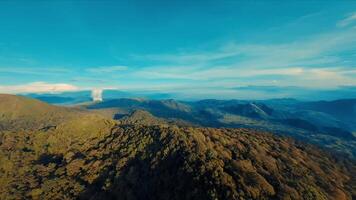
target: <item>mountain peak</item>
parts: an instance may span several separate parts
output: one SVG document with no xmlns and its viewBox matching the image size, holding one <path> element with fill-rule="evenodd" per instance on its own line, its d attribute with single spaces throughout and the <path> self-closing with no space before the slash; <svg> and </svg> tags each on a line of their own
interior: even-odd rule
<svg viewBox="0 0 356 200">
<path fill-rule="evenodd" d="M 150 125 L 159 125 L 168 123 L 165 120 L 158 118 L 154 116 L 150 113 L 144 110 L 135 110 L 130 113 L 130 114 L 123 117 L 124 118 L 119 119 L 120 122 L 127 124 L 133 124 Z"/>
</svg>

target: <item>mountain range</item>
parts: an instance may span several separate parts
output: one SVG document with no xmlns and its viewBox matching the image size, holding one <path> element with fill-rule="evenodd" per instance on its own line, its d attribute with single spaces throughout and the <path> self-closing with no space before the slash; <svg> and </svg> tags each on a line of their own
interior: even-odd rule
<svg viewBox="0 0 356 200">
<path fill-rule="evenodd" d="M 211 95 L 215 98 L 233 98 L 253 100 L 257 98 L 261 98 L 265 99 L 272 98 L 278 98 L 282 99 L 287 98 L 292 98 L 304 101 L 323 101 L 321 100 L 332 101 L 348 98 L 355 99 L 356 97 L 356 87 L 352 86 L 342 86 L 332 89 L 314 89 L 302 87 L 289 86 L 285 87 L 277 86 L 262 86 L 251 85 L 231 88 L 229 88 L 235 91 L 240 92 L 242 96 L 231 97 L 227 96 L 219 96 Z M 158 100 L 167 99 L 176 99 L 188 101 L 197 101 L 202 99 L 201 95 L 187 94 L 183 94 L 178 91 L 170 92 L 163 92 L 140 90 L 135 90 L 125 91 L 114 89 L 101 89 L 103 99 L 108 100 L 122 98 L 142 98 Z M 92 90 L 82 90 L 80 91 L 62 92 L 40 93 L 24 93 L 21 95 L 35 98 L 54 104 L 70 104 L 88 102 L 92 97 Z"/>
<path fill-rule="evenodd" d="M 277 134 L 285 135 L 289 136 L 318 145 L 336 152 L 342 153 L 355 158 L 356 150 L 355 134 L 356 126 L 356 99 L 342 99 L 327 101 L 303 101 L 289 98 L 280 99 L 258 100 L 223 100 L 209 99 L 194 101 L 186 101 L 170 99 L 164 99 L 170 96 L 167 94 L 146 94 L 132 93 L 114 90 L 103 90 L 104 102 L 90 103 L 90 91 L 73 92 L 54 94 L 28 94 L 26 95 L 53 104 L 70 106 L 79 104 L 81 108 L 93 110 L 97 112 L 116 119 L 126 116 L 136 110 L 144 110 L 157 117 L 183 125 L 221 128 L 222 127 L 234 128 L 243 127 L 271 131 Z M 138 98 L 141 94 L 144 98 Z M 276 88 L 269 88 L 274 91 Z"/>
<path fill-rule="evenodd" d="M 235 100 L 216 100 L 212 99 L 196 101 L 192 102 L 172 100 L 156 100 L 133 98 L 122 98 L 87 104 L 81 107 L 86 109 L 104 112 L 111 112 L 114 119 L 119 119 L 130 114 L 136 110 L 143 110 L 148 112 L 155 116 L 180 125 L 221 128 L 249 128 L 266 131 L 270 131 L 276 134 L 288 136 L 318 145 L 338 152 L 347 154 L 353 158 L 356 154 L 356 99 L 348 99 L 333 101 L 325 101 L 311 102 L 299 101 L 292 99 L 280 99 L 257 101 Z"/>
<path fill-rule="evenodd" d="M 183 102 L 171 100 L 121 99 L 63 107 L 52 105 L 30 98 L 11 95 L 0 95 L 0 199 L 212 199 L 352 199 L 356 197 L 355 180 L 356 174 L 355 161 L 351 158 L 309 144 L 299 139 L 295 140 L 280 133 L 276 134 L 262 130 L 272 126 L 277 129 L 282 127 L 287 129 L 298 126 L 302 134 L 307 133 L 307 127 L 313 125 L 320 130 L 323 126 L 309 121 L 311 125 L 300 127 L 299 121 L 292 121 L 290 125 L 283 125 L 293 112 L 285 108 L 287 100 L 274 100 L 267 103 L 258 102 L 205 100 L 197 102 Z M 353 141 L 350 135 L 333 135 L 326 132 L 320 134 L 338 141 Z M 303 104 L 293 101 L 298 109 L 302 106 L 320 114 L 320 107 L 309 108 L 314 104 Z M 339 122 L 341 118 L 330 110 L 328 114 L 323 112 Z"/>
</svg>

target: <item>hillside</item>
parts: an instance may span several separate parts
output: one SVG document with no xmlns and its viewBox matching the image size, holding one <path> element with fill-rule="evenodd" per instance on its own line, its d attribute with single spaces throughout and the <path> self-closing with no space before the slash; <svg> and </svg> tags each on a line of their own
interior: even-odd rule
<svg viewBox="0 0 356 200">
<path fill-rule="evenodd" d="M 146 112 L 138 111 L 127 116 L 118 122 L 85 112 L 62 121 L 54 128 L 46 129 L 4 130 L 0 131 L 0 199 L 143 199 L 289 199 L 351 199 L 356 196 L 355 181 L 355 163 L 346 159 L 334 157 L 314 147 L 298 143 L 292 140 L 271 135 L 271 134 L 244 129 L 224 129 L 180 127 L 163 123 Z M 36 123 L 39 116 L 52 114 L 53 120 L 58 117 L 53 110 L 58 110 L 60 117 L 68 108 L 56 107 L 48 105 L 48 114 L 46 110 L 32 113 L 34 118 L 25 118 L 30 125 L 33 119 Z M 21 109 L 29 110 L 42 102 L 10 96 L 18 104 L 26 102 Z M 16 123 L 16 116 L 24 116 L 20 113 L 12 118 Z M 1 107 L 6 102 L 0 100 Z"/>
<path fill-rule="evenodd" d="M 317 102 L 304 102 L 288 99 L 280 99 L 261 101 L 221 100 L 210 99 L 193 102 L 185 102 L 173 100 L 163 100 L 133 99 L 126 98 L 122 99 L 114 99 L 93 104 L 86 107 L 91 110 L 119 110 L 115 116 L 123 116 L 136 110 L 143 110 L 166 121 L 169 121 L 180 126 L 194 126 L 220 128 L 250 128 L 259 130 L 272 132 L 276 134 L 288 136 L 329 149 L 356 158 L 356 138 L 353 132 L 356 132 L 355 126 L 351 122 L 356 116 L 353 112 L 353 105 L 351 100 L 337 101 L 338 106 L 346 102 L 342 110 L 349 109 L 347 117 L 351 120 L 346 120 L 336 113 L 330 111 L 336 102 L 326 102 L 332 107 L 327 110 L 327 106 L 322 107 L 325 109 L 316 109 Z M 313 107 L 309 106 L 311 103 Z"/>
<path fill-rule="evenodd" d="M 300 108 L 312 110 L 329 114 L 337 117 L 338 118 L 351 123 L 356 124 L 356 99 L 340 99 L 342 100 L 328 101 L 323 101 L 309 102 L 303 103 L 298 105 L 298 108 Z"/>
<path fill-rule="evenodd" d="M 153 116 L 153 115 L 146 111 L 141 110 L 137 110 L 127 115 L 123 115 L 121 118 L 117 118 L 119 119 L 121 123 L 126 124 L 152 125 L 156 125 L 167 124 L 167 121 L 164 120 Z"/>
<path fill-rule="evenodd" d="M 36 130 L 54 128 L 58 125 L 65 122 L 82 117 L 91 117 L 95 116 L 101 118 L 101 115 L 95 114 L 91 112 L 86 111 L 83 109 L 71 108 L 55 106 L 45 103 L 41 101 L 25 97 L 20 96 L 0 94 L 0 131 L 3 131 Z"/>
</svg>

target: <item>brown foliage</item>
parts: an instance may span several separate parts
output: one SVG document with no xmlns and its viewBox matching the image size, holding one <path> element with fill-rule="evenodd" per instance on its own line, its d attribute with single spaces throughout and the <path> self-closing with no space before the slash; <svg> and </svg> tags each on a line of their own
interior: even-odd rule
<svg viewBox="0 0 356 200">
<path fill-rule="evenodd" d="M 58 117 L 53 111 L 60 108 L 50 108 L 50 113 L 45 112 L 48 106 L 35 101 L 35 105 L 46 106 L 38 113 L 46 115 L 37 117 L 31 113 L 16 113 L 20 117 L 4 118 L 0 122 L 15 123 L 8 129 L 4 123 L 0 125 L 3 129 L 0 133 L 0 199 L 128 199 L 202 199 L 206 200 L 229 199 L 351 199 L 356 196 L 355 179 L 355 163 L 349 160 L 334 157 L 314 147 L 298 143 L 292 140 L 246 129 L 223 129 L 180 127 L 167 124 L 160 124 L 159 120 L 152 118 L 144 123 L 137 123 L 142 120 L 138 115 L 134 120 L 123 121 L 119 123 L 91 114 L 79 113 L 71 114 L 69 118 L 63 119 L 67 114 L 61 111 Z M 54 122 L 56 127 L 40 128 L 47 115 L 51 115 L 51 126 Z M 22 107 L 23 112 L 34 108 Z M 16 128 L 17 121 L 21 125 L 21 129 Z"/>
<path fill-rule="evenodd" d="M 56 148 L 57 143 L 46 140 L 51 152 L 43 153 L 44 149 L 37 149 L 32 145 L 38 133 L 2 133 L 2 142 L 0 146 L 2 162 L 0 166 L 1 199 L 14 199 L 27 197 L 45 199 L 53 198 L 68 199 L 80 198 L 85 199 L 277 199 L 352 199 L 353 190 L 350 185 L 353 175 L 351 169 L 355 166 L 351 163 L 337 164 L 334 158 L 312 147 L 298 144 L 290 139 L 282 139 L 268 134 L 242 129 L 181 128 L 174 126 L 165 126 L 127 125 L 123 124 L 112 127 L 109 133 L 101 133 L 100 137 L 91 137 L 90 141 L 83 139 L 76 141 L 79 145 L 72 145 L 67 151 L 63 148 Z M 51 132 L 46 138 L 62 137 L 55 132 Z M 29 150 L 22 151 L 26 143 Z M 60 138 L 64 140 L 72 140 L 69 138 Z M 65 133 L 65 137 L 71 134 Z"/>
</svg>

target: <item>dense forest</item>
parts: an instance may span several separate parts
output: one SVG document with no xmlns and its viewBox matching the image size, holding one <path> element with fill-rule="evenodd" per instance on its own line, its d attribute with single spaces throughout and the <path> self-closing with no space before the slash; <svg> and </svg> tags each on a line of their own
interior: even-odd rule
<svg viewBox="0 0 356 200">
<path fill-rule="evenodd" d="M 52 106 L 38 101 L 14 96 L 1 96 L 0 123 L 15 125 L 3 127 L 0 132 L 0 199 L 145 199 L 285 199 L 352 199 L 356 197 L 355 168 L 354 161 L 331 155 L 313 146 L 300 143 L 291 139 L 272 135 L 272 134 L 248 129 L 204 128 L 181 126 L 162 122 L 139 112 L 121 121 L 115 121 L 94 113 Z M 51 121 L 46 121 L 42 116 L 47 112 L 40 109 L 45 106 L 51 107 Z M 17 114 L 5 110 L 12 106 L 17 108 Z M 29 105 L 34 112 L 26 112 Z"/>
</svg>

